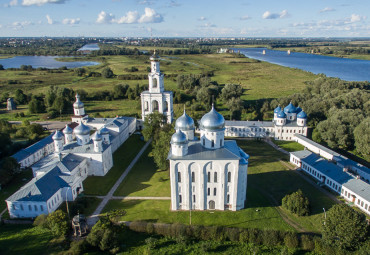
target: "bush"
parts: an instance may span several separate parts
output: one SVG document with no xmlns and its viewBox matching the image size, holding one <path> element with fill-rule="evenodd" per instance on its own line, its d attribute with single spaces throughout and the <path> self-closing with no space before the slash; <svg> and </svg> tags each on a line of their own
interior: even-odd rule
<svg viewBox="0 0 370 255">
<path fill-rule="evenodd" d="M 48 216 L 44 214 L 40 214 L 42 215 L 37 216 L 34 221 L 33 224 L 33 226 L 38 226 L 42 228 L 46 228 L 47 226 L 47 218 Z"/>
<path fill-rule="evenodd" d="M 64 212 L 60 210 L 57 210 L 50 214 L 49 214 L 46 221 L 48 229 L 50 229 L 54 236 L 65 236 L 67 233 L 69 229 L 68 219 L 67 218 L 67 214 Z"/>
<path fill-rule="evenodd" d="M 294 249 L 298 248 L 299 242 L 296 234 L 292 233 L 288 233 L 285 235 L 284 242 L 285 246 L 289 248 L 290 249 Z"/>
<path fill-rule="evenodd" d="M 302 249 L 306 250 L 311 251 L 315 249 L 315 245 L 314 241 L 312 237 L 307 235 L 302 235 L 301 238 L 301 245 Z"/>
<path fill-rule="evenodd" d="M 286 209 L 295 214 L 299 216 L 305 216 L 309 215 L 309 202 L 308 198 L 304 196 L 302 191 L 299 189 L 298 191 L 286 196 L 282 199 L 282 206 Z"/>
<path fill-rule="evenodd" d="M 70 249 L 63 254 L 67 255 L 78 255 L 83 254 L 87 251 L 88 247 L 88 241 L 87 243 L 86 239 L 81 239 L 83 240 L 75 241 L 71 242 L 70 247 Z"/>
</svg>

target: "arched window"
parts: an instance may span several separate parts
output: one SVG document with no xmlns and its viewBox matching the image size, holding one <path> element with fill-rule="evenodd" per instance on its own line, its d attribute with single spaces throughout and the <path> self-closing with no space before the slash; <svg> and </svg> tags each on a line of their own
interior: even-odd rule
<svg viewBox="0 0 370 255">
<path fill-rule="evenodd" d="M 212 140 L 211 142 L 211 146 L 213 149 L 214 145 L 214 140 Z"/>
<path fill-rule="evenodd" d="M 214 188 L 213 195 L 216 196 L 216 190 L 217 192 L 216 188 Z"/>
<path fill-rule="evenodd" d="M 208 172 L 207 177 L 207 182 L 210 182 L 211 178 L 211 176 L 210 172 Z"/>
<path fill-rule="evenodd" d="M 228 182 L 231 182 L 231 172 L 229 170 L 228 174 L 228 178 L 227 176 Z"/>
<path fill-rule="evenodd" d="M 191 175 L 192 181 L 193 182 L 195 182 L 195 173 L 193 171 Z"/>
<path fill-rule="evenodd" d="M 193 200 L 194 204 L 196 201 L 196 197 L 197 196 L 193 195 Z"/>
<path fill-rule="evenodd" d="M 178 172 L 178 181 L 180 184 L 181 180 L 181 172 Z"/>
<path fill-rule="evenodd" d="M 182 203 L 182 197 L 183 196 L 179 195 L 179 203 Z"/>
<path fill-rule="evenodd" d="M 209 197 L 210 193 L 210 188 L 208 188 L 207 190 L 207 194 Z"/>
<path fill-rule="evenodd" d="M 228 193 L 227 198 L 227 203 L 231 202 L 230 201 L 230 195 Z"/>
<path fill-rule="evenodd" d="M 217 172 L 215 172 L 214 175 L 214 181 L 216 184 L 217 180 Z"/>
<path fill-rule="evenodd" d="M 145 106 L 145 111 L 148 111 L 149 110 L 148 103 L 146 100 L 144 104 Z"/>
<path fill-rule="evenodd" d="M 153 88 L 157 88 L 158 86 L 158 79 L 157 78 L 153 78 Z"/>
<path fill-rule="evenodd" d="M 153 111 L 159 111 L 159 106 L 158 101 L 154 100 L 152 102 L 152 107 Z"/>
</svg>

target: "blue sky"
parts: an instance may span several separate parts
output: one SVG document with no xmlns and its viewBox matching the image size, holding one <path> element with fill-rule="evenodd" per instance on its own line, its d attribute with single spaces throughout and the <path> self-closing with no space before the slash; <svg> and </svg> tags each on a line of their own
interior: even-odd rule
<svg viewBox="0 0 370 255">
<path fill-rule="evenodd" d="M 279 1 L 267 0 L 231 0 L 227 1 L 215 0 L 82 0 L 0 0 L 0 36 L 5 37 L 20 36 L 56 36 L 117 37 L 147 37 L 151 34 L 155 37 L 370 37 L 370 7 L 370 0 L 316 0 L 296 1 L 284 0 Z"/>
</svg>

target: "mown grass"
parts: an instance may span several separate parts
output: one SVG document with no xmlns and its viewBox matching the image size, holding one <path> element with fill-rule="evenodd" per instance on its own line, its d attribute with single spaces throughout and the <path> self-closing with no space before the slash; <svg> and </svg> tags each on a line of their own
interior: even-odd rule
<svg viewBox="0 0 370 255">
<path fill-rule="evenodd" d="M 321 225 L 323 214 L 323 208 L 328 210 L 336 203 L 311 184 L 304 180 L 297 172 L 290 170 L 278 160 L 287 158 L 289 157 L 275 150 L 270 146 L 262 141 L 238 140 L 238 145 L 251 156 L 248 171 L 248 185 L 250 185 L 266 192 L 281 206 L 281 200 L 286 195 L 301 189 L 303 192 L 309 199 L 311 207 L 311 216 L 298 217 L 286 211 L 285 211 L 289 218 L 300 225 L 308 231 L 319 232 L 321 231 Z"/>
<path fill-rule="evenodd" d="M 138 153 L 142 147 L 145 143 L 141 140 L 139 135 L 132 135 L 128 139 L 113 155 L 113 166 L 105 176 L 91 176 L 87 177 L 83 183 L 84 189 L 84 194 L 89 195 L 106 195 L 117 180 Z"/>
<path fill-rule="evenodd" d="M 17 254 L 32 255 L 55 254 L 62 250 L 61 243 L 62 240 L 58 240 L 54 239 L 50 231 L 48 230 L 37 227 L 33 227 L 30 225 L 0 225 L 0 254 L 5 255 L 12 255 Z"/>
<path fill-rule="evenodd" d="M 299 151 L 304 149 L 304 146 L 296 142 L 290 141 L 281 141 L 273 139 L 272 140 L 273 144 L 274 143 L 281 148 L 289 152 Z"/>
<path fill-rule="evenodd" d="M 5 200 L 6 199 L 16 192 L 19 188 L 26 184 L 29 180 L 31 180 L 33 176 L 32 174 L 32 170 L 24 170 L 18 175 L 7 185 L 1 188 L 0 193 L 0 212 L 4 210 L 7 206 Z"/>
<path fill-rule="evenodd" d="M 152 197 L 170 197 L 170 189 L 169 172 L 165 170 L 165 171 L 158 170 L 154 162 L 152 157 L 150 156 L 152 148 L 150 145 L 139 160 L 131 170 L 124 180 L 120 185 L 114 194 L 116 196 L 129 196 Z"/>
</svg>

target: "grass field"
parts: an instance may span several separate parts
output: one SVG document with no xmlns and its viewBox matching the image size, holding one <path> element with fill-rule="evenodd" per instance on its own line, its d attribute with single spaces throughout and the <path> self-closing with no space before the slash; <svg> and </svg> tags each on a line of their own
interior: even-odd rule
<svg viewBox="0 0 370 255">
<path fill-rule="evenodd" d="M 288 156 L 277 151 L 267 144 L 261 141 L 249 140 L 238 140 L 238 145 L 251 155 L 248 171 L 248 180 L 247 203 L 246 208 L 237 212 L 221 211 L 192 211 L 192 224 L 266 228 L 285 230 L 293 230 L 293 228 L 285 222 L 278 212 L 276 206 L 292 221 L 306 231 L 321 232 L 321 221 L 323 214 L 322 208 L 329 209 L 335 202 L 299 176 L 295 171 L 289 170 L 281 161 L 287 162 Z M 162 173 L 168 179 L 167 172 L 156 172 L 156 168 L 151 158 L 143 156 L 120 186 L 115 195 L 124 196 L 169 196 L 169 180 L 163 181 Z M 125 209 L 128 214 L 121 219 L 126 221 L 142 220 L 173 223 L 177 222 L 188 224 L 189 220 L 189 212 L 170 212 L 170 201 L 156 200 L 111 200 L 104 209 L 104 213 L 117 208 Z M 300 188 L 311 202 L 312 215 L 304 217 L 297 217 L 281 208 L 281 201 L 284 196 L 293 192 Z"/>
<path fill-rule="evenodd" d="M 0 225 L 0 254 L 5 255 L 12 255 L 17 254 L 32 255 L 55 254 L 62 250 L 60 240 L 54 240 L 49 230 L 42 229 L 38 227 L 33 227 L 30 225 Z"/>
<path fill-rule="evenodd" d="M 32 170 L 27 170 L 29 171 L 23 171 L 13 179 L 13 181 L 6 186 L 1 188 L 0 193 L 0 212 L 4 210 L 7 206 L 6 207 L 6 203 L 4 200 L 6 199 L 14 193 L 21 187 L 26 184 L 29 180 L 31 180 L 33 176 L 32 174 Z"/>
<path fill-rule="evenodd" d="M 113 162 L 114 166 L 110 170 L 105 176 L 91 176 L 87 177 L 83 183 L 84 189 L 84 194 L 89 195 L 106 195 L 122 173 L 126 170 L 127 167 L 135 157 L 145 143 L 141 140 L 139 135 L 132 135 L 128 139 L 113 155 Z"/>
<path fill-rule="evenodd" d="M 296 142 L 288 141 L 281 141 L 273 139 L 272 138 L 272 142 L 277 145 L 281 148 L 289 152 L 299 151 L 304 149 L 304 146 Z"/>
<path fill-rule="evenodd" d="M 114 194 L 116 196 L 138 196 L 143 197 L 147 196 L 152 197 L 170 197 L 170 192 L 169 171 L 162 171 L 158 170 L 154 162 L 152 157 L 149 155 L 153 147 L 149 146 L 141 157 L 124 180 L 120 185 L 117 190 Z"/>
</svg>

